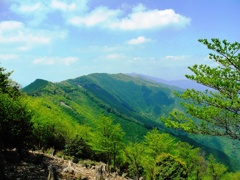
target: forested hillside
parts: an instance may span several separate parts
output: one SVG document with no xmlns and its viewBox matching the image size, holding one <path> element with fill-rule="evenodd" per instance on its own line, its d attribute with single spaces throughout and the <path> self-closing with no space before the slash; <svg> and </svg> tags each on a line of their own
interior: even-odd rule
<svg viewBox="0 0 240 180">
<path fill-rule="evenodd" d="M 201 147 L 208 155 L 211 153 L 215 155 L 215 157 L 230 168 L 236 170 L 240 168 L 237 162 L 240 160 L 240 154 L 234 150 L 235 148 L 231 140 L 224 138 L 220 138 L 208 136 L 191 135 L 165 128 L 160 121 L 160 116 L 164 116 L 174 109 L 181 109 L 180 100 L 174 93 L 175 91 L 182 92 L 178 88 L 144 79 L 123 74 L 111 74 L 97 73 L 72 79 L 57 83 L 53 83 L 43 80 L 37 80 L 22 90 L 35 98 L 32 101 L 38 100 L 38 107 L 42 104 L 58 111 L 56 114 L 62 113 L 67 117 L 62 118 L 92 127 L 101 114 L 113 119 L 114 123 L 119 123 L 126 134 L 126 139 L 135 142 L 141 141 L 146 132 L 157 126 L 161 133 L 162 131 L 168 133 L 183 141 L 188 142 L 196 147 Z"/>
<path fill-rule="evenodd" d="M 226 179 L 239 177 L 239 173 L 231 172 L 238 170 L 239 151 L 234 151 L 232 141 L 224 138 L 215 138 L 208 136 L 193 136 L 179 131 L 168 129 L 159 121 L 160 116 L 166 115 L 174 108 L 180 109 L 180 99 L 175 96 L 174 92 L 176 88 L 148 81 L 122 74 L 92 74 L 57 83 L 53 83 L 45 80 L 38 79 L 20 91 L 18 84 L 9 79 L 10 73 L 5 72 L 5 68 L 1 68 L 1 124 L 1 159 L 0 163 L 2 179 L 9 177 L 6 173 L 10 172 L 8 152 L 16 151 L 21 163 L 29 150 L 39 150 L 46 153 L 50 153 L 54 156 L 64 158 L 80 164 L 84 163 L 88 168 L 102 161 L 106 166 L 106 174 L 101 176 L 108 176 L 112 172 L 116 172 L 120 175 L 138 179 L 142 176 L 146 179 L 156 179 L 160 176 L 167 178 L 187 179 L 218 178 Z M 48 167 L 41 165 L 41 160 L 36 160 L 35 164 L 43 169 L 44 173 L 48 172 Z M 57 171 L 57 176 L 62 177 L 61 173 Z"/>
</svg>

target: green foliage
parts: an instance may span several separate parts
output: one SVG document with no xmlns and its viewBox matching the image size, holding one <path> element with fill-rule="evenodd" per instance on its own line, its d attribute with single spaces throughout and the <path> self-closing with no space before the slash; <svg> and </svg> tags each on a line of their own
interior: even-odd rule
<svg viewBox="0 0 240 180">
<path fill-rule="evenodd" d="M 138 180 L 143 173 L 144 170 L 142 164 L 143 164 L 143 160 L 145 152 L 145 147 L 143 143 L 131 143 L 125 148 L 124 153 L 126 157 L 126 161 L 128 165 L 128 167 L 129 175 L 133 177 L 134 179 Z"/>
<path fill-rule="evenodd" d="M 115 166 L 116 158 L 122 149 L 123 151 L 124 143 L 124 136 L 125 134 L 120 125 L 121 124 L 113 124 L 113 120 L 109 117 L 108 117 L 101 115 L 98 120 L 95 121 L 95 126 L 96 126 L 92 134 L 92 139 L 89 144 L 90 144 L 92 148 L 96 153 L 100 155 L 101 159 L 102 160 L 111 165 L 111 161 L 113 160 L 114 168 Z"/>
<path fill-rule="evenodd" d="M 7 94 L 11 97 L 16 97 L 20 96 L 20 90 L 19 92 L 20 85 L 10 79 L 10 77 L 13 72 L 6 72 L 5 73 L 6 69 L 2 67 L 0 67 L 0 93 Z"/>
<path fill-rule="evenodd" d="M 189 117 L 180 112 L 173 112 L 169 118 L 163 118 L 167 126 L 182 129 L 189 132 L 207 134 L 221 136 L 225 136 L 233 139 L 240 140 L 240 98 L 239 93 L 240 85 L 239 81 L 240 73 L 240 53 L 237 54 L 240 48 L 240 43 L 236 42 L 234 43 L 230 43 L 225 40 L 221 41 L 217 39 L 212 39 L 212 42 L 208 42 L 205 38 L 204 40 L 198 40 L 205 45 L 211 50 L 215 51 L 216 54 L 209 53 L 209 58 L 220 64 L 216 67 L 213 67 L 205 65 L 195 65 L 189 68 L 195 75 L 186 75 L 187 78 L 209 87 L 215 91 L 200 92 L 193 89 L 187 89 L 184 93 L 179 95 L 182 99 L 189 101 L 182 104 L 186 108 L 186 112 L 194 118 Z M 197 120 L 193 119 L 197 117 Z"/>
<path fill-rule="evenodd" d="M 145 175 L 147 179 L 151 179 L 154 177 L 154 173 L 156 166 L 156 158 L 160 155 L 166 153 L 173 153 L 174 148 L 175 150 L 176 144 L 175 139 L 168 134 L 166 134 L 158 133 L 160 132 L 156 129 L 152 129 L 154 130 L 149 131 L 144 138 L 145 152 L 145 154 L 142 166 L 144 167 Z"/>
<path fill-rule="evenodd" d="M 160 114 L 166 113 L 170 111 L 172 107 L 176 106 L 179 102 L 173 96 L 173 91 L 167 88 L 164 88 L 162 85 L 141 80 L 132 77 L 127 75 L 121 74 L 112 75 L 106 74 L 91 74 L 91 75 L 80 77 L 76 79 L 68 81 L 73 85 L 80 85 L 81 87 L 86 89 L 93 94 L 99 99 L 105 103 L 109 104 L 113 108 L 118 110 L 122 114 L 133 117 L 138 121 L 145 124 L 149 124 L 153 121 L 157 121 Z M 153 126 L 157 125 L 152 122 Z"/>
<path fill-rule="evenodd" d="M 65 155 L 72 156 L 79 159 L 92 159 L 93 157 L 93 153 L 91 148 L 87 143 L 82 137 L 76 136 L 75 138 L 66 143 L 65 147 L 64 152 Z"/>
<path fill-rule="evenodd" d="M 182 180 L 187 179 L 188 175 L 187 173 L 187 169 L 184 162 L 168 153 L 164 153 L 160 155 L 156 158 L 156 159 L 154 171 L 152 179 L 154 180 L 157 179 L 162 180 L 167 179 L 178 180 Z"/>
<path fill-rule="evenodd" d="M 208 173 L 210 177 L 214 180 L 222 179 L 223 174 L 225 173 L 227 169 L 223 164 L 215 162 L 215 160 L 212 154 L 211 156 L 210 154 L 209 158 L 208 167 L 207 171 L 208 169 Z"/>
<path fill-rule="evenodd" d="M 31 119 L 31 114 L 28 110 L 22 103 L 20 99 L 21 98 L 15 98 L 11 97 L 7 94 L 0 93 L 0 119 L 1 149 L 12 148 L 17 148 L 18 150 L 22 150 L 29 147 L 27 146 L 31 144 L 30 139 L 32 132 L 32 125 L 30 121 Z"/>
<path fill-rule="evenodd" d="M 149 131 L 144 138 L 145 138 L 144 142 L 146 147 L 148 147 L 148 154 L 149 154 L 153 157 L 155 157 L 160 154 L 164 152 L 169 152 L 173 149 L 174 149 L 176 144 L 174 141 L 175 139 L 168 134 L 160 134 L 158 130 L 156 129 L 152 129 L 154 130 Z"/>
<path fill-rule="evenodd" d="M 24 91 L 28 93 L 28 94 L 35 95 L 40 95 L 40 91 L 38 90 L 42 90 L 49 84 L 51 83 L 45 80 L 39 79 L 38 79 L 36 80 L 32 83 L 28 85 L 28 86 L 24 88 Z"/>
<path fill-rule="evenodd" d="M 1 69 L 0 110 L 0 122 L 1 150 L 7 148 L 15 148 L 20 149 L 27 148 L 33 143 L 38 148 L 50 149 L 51 153 L 58 149 L 58 156 L 66 155 L 66 157 L 72 160 L 76 160 L 90 158 L 90 163 L 94 160 L 102 160 L 110 165 L 113 164 L 115 169 L 122 166 L 128 169 L 129 175 L 135 179 L 139 179 L 142 175 L 145 179 L 204 179 L 211 178 L 216 179 L 223 178 L 228 178 L 237 179 L 240 173 L 226 173 L 227 168 L 222 164 L 216 161 L 211 155 L 208 162 L 205 158 L 204 154 L 198 148 L 194 148 L 188 144 L 177 141 L 176 139 L 167 134 L 159 133 L 159 130 L 154 129 L 146 133 L 142 142 L 133 143 L 128 141 L 125 137 L 125 133 L 122 128 L 128 131 L 128 135 L 132 135 L 134 142 L 137 132 L 141 135 L 147 130 L 140 124 L 150 118 L 149 114 L 143 110 L 141 115 L 130 117 L 132 110 L 132 104 L 124 103 L 127 98 L 120 99 L 121 94 L 111 95 L 118 105 L 104 102 L 109 92 L 113 91 L 117 92 L 117 86 L 103 93 L 104 98 L 99 99 L 95 94 L 84 89 L 81 85 L 73 86 L 67 81 L 57 84 L 52 83 L 42 80 L 38 80 L 26 89 L 33 97 L 22 95 L 18 89 L 9 78 L 10 74 L 3 72 L 4 68 Z M 169 92 L 165 91 L 158 91 L 154 84 L 151 84 L 154 88 L 147 86 L 142 86 L 141 81 L 136 81 L 130 84 L 133 88 L 137 84 L 141 85 L 141 89 L 146 99 L 145 103 L 154 103 L 154 98 L 159 98 L 171 104 L 165 96 Z M 125 75 L 117 75 L 114 80 L 110 78 L 110 82 L 114 82 L 116 80 L 125 82 L 129 85 Z M 127 113 L 123 114 L 118 111 L 119 102 L 123 102 L 124 107 L 119 110 L 128 109 Z M 99 81 L 103 79 L 97 79 L 92 77 L 90 82 Z M 136 119 L 138 116 L 143 118 L 139 123 Z M 0 166 L 4 168 L 2 160 L 0 161 Z M 148 101 L 147 96 L 154 97 Z M 106 82 L 102 86 L 109 86 Z M 128 88 L 127 84 L 124 88 Z M 96 92 L 104 92 L 102 90 Z M 141 110 L 137 108 L 134 110 Z"/>
<path fill-rule="evenodd" d="M 233 150 L 229 150 L 229 147 L 232 147 L 231 141 L 223 139 L 208 137 L 188 135 L 180 132 L 170 130 L 162 127 L 156 120 L 157 114 L 168 113 L 174 107 L 179 110 L 179 100 L 174 95 L 174 89 L 164 87 L 163 85 L 142 80 L 122 74 L 111 75 L 107 74 L 92 74 L 87 76 L 83 76 L 78 78 L 57 83 L 53 83 L 42 80 L 37 80 L 28 87 L 22 89 L 34 97 L 29 99 L 29 106 L 31 106 L 35 115 L 32 120 L 34 124 L 34 134 L 36 135 L 37 147 L 41 147 L 48 148 L 53 147 L 61 149 L 69 147 L 75 149 L 75 144 L 79 143 L 75 139 L 77 135 L 81 138 L 88 144 L 92 141 L 89 132 L 94 132 L 98 119 L 101 114 L 112 119 L 114 124 L 120 124 L 126 135 L 124 141 L 141 142 L 144 138 L 145 134 L 154 127 L 158 127 L 161 132 L 169 132 L 175 136 L 179 136 L 181 140 L 189 142 L 196 147 L 204 148 L 206 155 L 212 153 L 225 164 L 231 165 L 230 170 L 235 169 L 239 169 L 236 164 L 240 158 L 239 153 Z M 100 159 L 99 151 L 90 151 L 87 155 Z M 116 164 L 121 164 L 122 158 L 121 152 L 116 157 Z M 59 136 L 62 141 L 57 141 Z M 227 156 L 221 152 L 227 153 Z M 152 161 L 156 160 L 152 157 Z M 97 155 L 93 156 L 94 152 Z M 103 159 L 107 157 L 102 156 Z"/>
<path fill-rule="evenodd" d="M 46 149 L 51 147 L 60 150 L 64 149 L 65 144 L 73 140 L 77 135 L 85 139 L 89 132 L 89 128 L 85 126 L 81 126 L 76 122 L 74 121 L 72 117 L 66 114 L 57 106 L 50 100 L 46 97 L 27 97 L 23 100 L 27 103 L 33 114 L 32 120 L 33 126 L 33 131 L 35 138 L 35 143 L 38 150 L 42 148 Z"/>
<path fill-rule="evenodd" d="M 240 178 L 240 171 L 235 173 L 230 172 L 232 173 L 227 173 L 223 176 L 222 177 L 223 180 L 239 180 Z"/>
<path fill-rule="evenodd" d="M 86 124 L 92 127 L 94 126 L 94 120 L 99 117 L 100 114 L 103 114 L 107 116 L 112 116 L 114 119 L 114 123 L 120 123 L 123 129 L 125 130 L 127 139 L 133 138 L 137 140 L 142 139 L 143 135 L 148 131 L 145 127 L 129 114 L 128 116 L 123 113 L 121 113 L 116 109 L 112 107 L 96 97 L 95 95 L 81 86 L 76 79 L 74 81 L 74 85 L 68 83 L 74 80 L 65 81 L 60 83 L 42 83 L 42 80 L 38 80 L 23 89 L 23 91 L 36 96 L 44 97 L 48 99 L 47 101 L 51 100 L 55 107 L 57 106 L 64 114 L 71 116 L 73 120 L 81 124 Z M 46 84 L 43 88 L 42 84 Z"/>
<path fill-rule="evenodd" d="M 206 160 L 203 152 L 201 152 L 199 148 L 195 148 L 187 143 L 180 142 L 175 139 L 167 134 L 159 133 L 158 129 L 153 129 L 147 133 L 143 142 L 141 143 L 131 143 L 126 147 L 125 151 L 126 162 L 128 165 L 129 170 L 129 174 L 135 179 L 139 179 L 141 176 L 145 179 L 202 179 L 210 177 L 208 170 L 210 167 L 210 163 Z M 214 166 L 215 168 L 216 166 L 221 163 L 215 163 Z M 221 164 L 222 169 L 226 167 Z"/>
<path fill-rule="evenodd" d="M 22 97 L 18 85 L 9 79 L 10 73 L 6 73 L 4 68 L 0 67 L 0 149 L 3 150 L 7 148 L 16 148 L 20 151 L 30 146 L 31 137 L 32 133 L 32 125 L 30 121 L 31 119 L 31 114 L 25 105 L 22 101 Z"/>
<path fill-rule="evenodd" d="M 173 154 L 184 162 L 188 176 L 191 179 L 202 179 L 205 175 L 205 174 L 207 167 L 207 161 L 205 158 L 205 153 L 203 152 L 201 152 L 199 148 L 195 148 L 187 143 L 183 142 L 178 142 L 175 149 Z"/>
</svg>

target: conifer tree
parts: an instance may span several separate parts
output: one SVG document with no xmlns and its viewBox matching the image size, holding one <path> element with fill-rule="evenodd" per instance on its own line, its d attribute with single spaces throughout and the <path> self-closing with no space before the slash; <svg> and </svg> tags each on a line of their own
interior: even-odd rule
<svg viewBox="0 0 240 180">
<path fill-rule="evenodd" d="M 124 138 L 125 134 L 120 125 L 121 124 L 113 124 L 113 120 L 109 117 L 103 116 L 105 115 L 100 115 L 100 118 L 95 121 L 96 128 L 94 133 L 93 131 L 92 141 L 89 143 L 95 153 L 100 155 L 101 159 L 99 160 L 102 160 L 111 165 L 111 161 L 113 161 L 114 167 L 115 169 L 116 163 L 115 165 L 117 156 L 122 149 L 123 151 L 124 143 Z"/>
<path fill-rule="evenodd" d="M 211 42 L 205 39 L 198 40 L 215 53 L 209 53 L 209 58 L 219 65 L 212 66 L 206 65 L 195 65 L 188 68 L 194 73 L 191 75 L 186 75 L 187 78 L 210 88 L 204 92 L 203 92 L 192 89 L 187 89 L 183 94 L 177 94 L 186 102 L 182 104 L 186 109 L 187 115 L 176 109 L 171 112 L 169 118 L 162 118 L 166 125 L 173 128 L 182 129 L 188 132 L 195 133 L 200 133 L 228 137 L 236 140 L 240 140 L 240 53 L 238 53 L 240 47 L 240 43 L 236 42 L 234 43 L 230 43 L 226 40 L 221 41 L 218 39 L 211 39 Z"/>
</svg>

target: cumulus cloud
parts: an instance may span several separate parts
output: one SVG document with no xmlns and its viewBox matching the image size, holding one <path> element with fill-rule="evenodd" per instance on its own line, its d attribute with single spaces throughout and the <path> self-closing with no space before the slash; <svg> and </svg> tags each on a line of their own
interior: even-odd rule
<svg viewBox="0 0 240 180">
<path fill-rule="evenodd" d="M 188 56 L 183 55 L 179 56 L 174 56 L 168 55 L 170 56 L 165 56 L 164 59 L 169 60 L 176 61 L 180 60 L 184 60 L 190 57 Z"/>
<path fill-rule="evenodd" d="M 46 44 L 50 42 L 51 38 L 43 35 L 38 34 L 37 32 L 33 33 L 34 32 L 29 32 L 29 29 L 26 28 L 23 23 L 16 21 L 4 21 L 0 23 L 1 34 L 0 35 L 0 43 L 14 43 L 25 42 L 33 43 Z"/>
<path fill-rule="evenodd" d="M 129 40 L 128 43 L 128 44 L 135 45 L 141 44 L 152 41 L 152 40 L 143 36 L 140 36 L 134 39 Z"/>
<path fill-rule="evenodd" d="M 87 2 L 88 4 L 88 0 L 74 0 L 70 2 L 67 0 L 51 0 L 47 1 L 29 0 L 20 1 L 18 0 L 10 0 L 12 3 L 10 8 L 13 12 L 18 14 L 28 19 L 28 23 L 33 26 L 37 26 L 44 22 L 47 23 L 47 21 L 52 18 L 48 15 L 57 11 L 61 11 L 63 17 L 68 19 L 70 17 L 74 16 L 75 13 L 78 13 L 80 15 L 88 9 Z"/>
<path fill-rule="evenodd" d="M 78 61 L 79 59 L 76 57 L 43 57 L 39 58 L 36 58 L 33 62 L 33 64 L 37 64 L 50 65 L 61 64 L 66 65 L 70 65 Z"/>
<path fill-rule="evenodd" d="M 173 26 L 179 28 L 185 27 L 186 26 L 190 24 L 191 19 L 189 18 L 176 13 L 173 9 L 159 10 L 148 10 L 144 8 L 140 8 L 138 11 L 134 11 L 126 17 L 121 19 L 118 19 L 118 21 L 111 23 L 110 27 L 114 29 L 131 30 L 143 29 L 162 28 L 169 26 Z"/>
<path fill-rule="evenodd" d="M 114 53 L 106 55 L 106 57 L 104 58 L 111 60 L 112 60 L 119 59 L 117 60 L 125 58 L 125 56 L 126 55 L 117 53 Z"/>
<path fill-rule="evenodd" d="M 17 59 L 18 57 L 18 55 L 14 54 L 0 54 L 0 59 L 3 60 L 8 60 Z"/>
<path fill-rule="evenodd" d="M 99 7 L 95 9 L 88 14 L 87 14 L 84 16 L 75 16 L 69 19 L 69 23 L 75 25 L 79 26 L 80 25 L 93 26 L 97 25 L 101 23 L 108 23 L 112 21 L 115 16 L 116 18 L 119 13 L 119 11 L 117 10 L 112 10 L 106 7 Z"/>
<path fill-rule="evenodd" d="M 64 11 L 71 11 L 76 9 L 76 4 L 74 3 L 68 4 L 65 2 L 60 1 L 56 0 L 52 0 L 51 5 L 52 8 L 58 9 Z"/>
<path fill-rule="evenodd" d="M 30 28 L 25 26 L 22 22 L 16 21 L 2 21 L 4 22 L 0 22 L 0 44 L 11 44 L 15 46 L 17 50 L 24 51 L 28 50 L 39 45 L 43 45 L 50 44 L 54 39 L 65 38 L 66 34 L 64 31 L 54 31 L 39 29 L 34 29 L 34 30 Z"/>
<path fill-rule="evenodd" d="M 67 0 L 55 0 L 47 1 L 27 0 L 25 1 L 11 0 L 13 3 L 11 7 L 11 10 L 21 15 L 29 18 L 29 24 L 36 26 L 44 21 L 46 23 L 49 18 L 51 18 L 48 14 L 58 11 L 62 12 L 61 13 L 61 18 L 63 18 L 66 23 L 76 26 L 95 26 L 101 24 L 102 27 L 109 29 L 132 30 L 144 30 L 158 28 L 172 27 L 179 28 L 183 28 L 190 24 L 191 20 L 190 18 L 177 13 L 172 9 L 158 10 L 160 9 L 149 9 L 142 4 L 132 7 L 128 14 L 124 8 L 111 9 L 105 6 L 99 6 L 92 9 L 88 6 L 88 0 L 74 0 L 70 2 Z M 60 23 L 57 20 L 56 23 Z"/>
<path fill-rule="evenodd" d="M 68 13 L 71 12 L 82 13 L 87 11 L 88 9 L 88 5 L 87 5 L 89 0 L 72 0 L 70 3 L 69 0 L 52 0 L 51 3 L 51 8 L 63 11 Z"/>
<path fill-rule="evenodd" d="M 190 24 L 191 19 L 177 13 L 172 9 L 159 10 L 157 9 L 147 9 L 144 5 L 140 4 L 140 5 L 133 7 L 131 12 L 125 16 L 121 16 L 125 13 L 120 9 L 110 9 L 106 7 L 101 6 L 83 15 L 76 15 L 67 20 L 70 24 L 79 26 L 80 25 L 93 26 L 102 23 L 103 27 L 111 29 L 132 30 L 141 30 L 141 29 L 145 30 L 149 29 L 169 27 L 169 26 L 177 28 L 183 28 Z"/>
<path fill-rule="evenodd" d="M 23 5 L 17 6 L 15 3 L 15 8 L 18 7 L 19 8 L 18 11 L 24 13 L 31 13 L 35 11 L 38 11 L 40 8 L 41 10 L 42 4 L 38 2 L 37 3 L 29 5 L 27 4 L 28 5 Z M 14 7 L 13 8 L 14 10 Z"/>
<path fill-rule="evenodd" d="M 40 1 L 34 0 L 24 0 L 26 1 L 11 0 L 11 2 L 12 2 L 10 7 L 11 11 L 25 18 L 27 18 L 26 19 L 29 25 L 30 24 L 36 26 L 40 24 L 41 22 L 47 18 L 47 15 L 49 11 L 49 4 L 44 1 L 38 2 Z"/>
<path fill-rule="evenodd" d="M 1 22 L 0 23 L 0 32 L 3 33 L 4 31 L 8 31 L 15 30 L 23 28 L 23 24 L 22 22 L 14 21 L 3 21 Z"/>
</svg>

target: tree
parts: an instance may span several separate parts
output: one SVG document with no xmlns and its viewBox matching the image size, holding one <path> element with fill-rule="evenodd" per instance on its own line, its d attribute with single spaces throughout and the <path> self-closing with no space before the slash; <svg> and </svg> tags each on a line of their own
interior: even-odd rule
<svg viewBox="0 0 240 180">
<path fill-rule="evenodd" d="M 203 178 L 206 173 L 207 165 L 207 161 L 205 158 L 205 153 L 200 151 L 200 149 L 199 148 L 195 148 L 189 144 L 185 142 L 180 142 L 182 141 L 178 142 L 177 147 L 174 154 L 176 154 L 178 158 L 182 160 L 185 163 L 188 176 L 190 179 L 194 179 L 198 180 Z"/>
<path fill-rule="evenodd" d="M 6 72 L 5 73 L 6 69 L 2 67 L 0 67 L 0 92 L 4 94 L 8 94 L 11 97 L 19 97 L 21 93 L 20 92 L 19 90 L 20 86 L 19 84 L 13 81 L 9 78 L 13 72 Z"/>
<path fill-rule="evenodd" d="M 156 128 L 147 133 L 144 137 L 144 143 L 147 148 L 146 150 L 148 154 L 155 158 L 155 157 L 164 152 L 169 152 L 175 148 L 176 146 L 176 144 L 175 139 L 168 134 L 164 133 L 160 133 Z"/>
<path fill-rule="evenodd" d="M 210 177 L 214 180 L 223 179 L 220 177 L 222 177 L 227 170 L 227 169 L 224 165 L 220 163 L 216 163 L 214 158 L 212 154 L 209 157 L 208 168 L 208 172 Z"/>
<path fill-rule="evenodd" d="M 12 73 L 6 73 L 4 68 L 0 67 L 0 138 L 0 150 L 4 150 L 7 148 L 16 148 L 20 150 L 27 147 L 28 144 L 30 144 L 30 139 L 32 132 L 32 125 L 30 121 L 31 119 L 31 114 L 27 108 L 22 101 L 22 96 L 18 85 L 8 78 Z"/>
<path fill-rule="evenodd" d="M 169 118 L 162 118 L 166 126 L 185 130 L 186 132 L 197 133 L 228 137 L 236 140 L 240 140 L 240 53 L 238 53 L 240 47 L 240 43 L 236 42 L 234 43 L 230 43 L 226 40 L 221 41 L 218 39 L 211 39 L 211 42 L 205 39 L 200 39 L 199 42 L 203 43 L 209 49 L 216 53 L 209 53 L 209 58 L 215 61 L 218 65 L 214 66 L 202 65 L 195 65 L 189 68 L 193 73 L 193 75 L 186 75 L 187 78 L 210 88 L 211 89 L 204 92 L 197 91 L 193 89 L 188 89 L 183 93 L 177 95 L 186 101 L 183 104 L 188 115 L 176 109 L 171 112 Z"/>
<path fill-rule="evenodd" d="M 114 168 L 116 167 L 116 158 L 121 149 L 122 150 L 123 150 L 124 142 L 124 136 L 125 134 L 120 125 L 121 124 L 113 124 L 113 119 L 112 121 L 111 117 L 107 117 L 103 115 L 101 115 L 99 119 L 95 122 L 96 129 L 93 133 L 92 141 L 89 143 L 94 151 L 101 156 L 102 160 L 109 164 L 111 164 L 111 160 L 113 160 Z"/>
<path fill-rule="evenodd" d="M 155 166 L 152 178 L 150 179 L 156 180 L 154 179 L 166 180 L 164 179 L 182 180 L 187 179 L 188 177 L 186 166 L 184 162 L 170 154 L 166 153 L 163 153 L 156 158 Z"/>
<path fill-rule="evenodd" d="M 154 169 L 156 165 L 155 161 L 158 156 L 165 153 L 172 153 L 176 147 L 176 143 L 174 138 L 173 138 L 168 134 L 162 134 L 155 128 L 147 133 L 144 137 L 145 152 L 145 156 L 143 157 L 143 161 L 142 165 L 144 169 L 145 173 L 146 179 L 152 179 L 154 173 Z"/>
<path fill-rule="evenodd" d="M 85 140 L 81 137 L 77 135 L 74 139 L 71 140 L 65 145 L 64 154 L 71 156 L 73 156 L 77 159 L 91 159 L 92 157 L 92 151 L 90 147 Z"/>
<path fill-rule="evenodd" d="M 124 152 L 125 151 L 126 160 L 128 164 L 128 169 L 129 173 L 133 178 L 134 180 L 138 180 L 142 174 L 143 172 L 142 162 L 144 154 L 145 147 L 143 143 L 131 143 L 125 148 Z"/>
<path fill-rule="evenodd" d="M 239 171 L 235 173 L 231 172 L 225 174 L 222 178 L 224 180 L 231 180 L 229 179 L 234 180 L 239 180 L 240 178 L 240 171 Z"/>
</svg>

